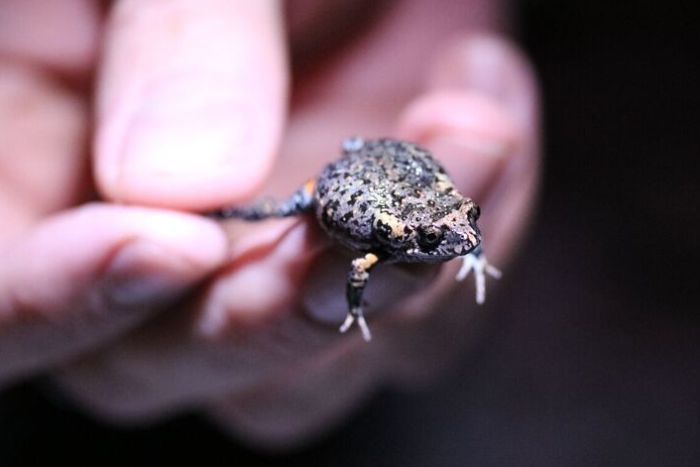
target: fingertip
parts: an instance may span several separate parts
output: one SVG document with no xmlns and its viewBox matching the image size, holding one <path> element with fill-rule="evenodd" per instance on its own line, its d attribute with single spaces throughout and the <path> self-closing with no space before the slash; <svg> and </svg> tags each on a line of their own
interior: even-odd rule
<svg viewBox="0 0 700 467">
<path fill-rule="evenodd" d="M 178 0 L 172 2 L 119 2 L 112 13 L 98 96 L 95 176 L 101 190 L 107 198 L 123 202 L 184 209 L 206 209 L 250 197 L 265 178 L 275 157 L 283 125 L 286 105 L 287 75 L 278 7 L 274 1 L 248 2 L 223 2 L 216 0 L 193 2 Z"/>
<path fill-rule="evenodd" d="M 505 36 L 482 32 L 462 35 L 454 38 L 443 46 L 435 56 L 428 77 L 428 88 L 436 90 L 472 90 L 490 98 L 499 103 L 512 115 L 518 125 L 522 125 L 527 128 L 537 122 L 538 100 L 538 90 L 536 75 L 532 65 L 525 55 L 515 43 Z"/>
<path fill-rule="evenodd" d="M 418 97 L 408 105 L 399 118 L 398 129 L 400 136 L 421 141 L 426 141 L 442 138 L 453 138 L 457 140 L 463 140 L 463 144 L 472 147 L 474 151 L 486 156 L 497 158 L 507 155 L 520 136 L 512 116 L 505 107 L 481 92 L 465 89 L 432 90 Z"/>
<path fill-rule="evenodd" d="M 466 90 L 440 90 L 429 92 L 413 101 L 400 116 L 398 133 L 404 138 L 420 142 L 429 148 L 446 166 L 458 188 L 466 195 L 479 200 L 499 175 L 510 158 L 516 153 L 522 137 L 511 115 L 500 105 L 493 100 L 477 92 Z"/>
<path fill-rule="evenodd" d="M 96 177 L 101 190 L 106 197 L 122 202 L 183 209 L 197 209 L 212 208 L 227 202 L 248 198 L 261 185 L 274 162 L 281 126 L 269 113 L 282 114 L 281 102 L 260 101 L 254 108 L 252 102 L 236 94 L 224 77 L 199 75 L 185 78 L 167 78 L 164 84 L 149 86 L 138 107 L 122 116 L 117 113 L 105 120 L 96 143 L 97 162 Z"/>
<path fill-rule="evenodd" d="M 410 105 L 401 118 L 399 128 L 401 132 L 419 138 L 433 131 L 438 133 L 442 130 L 471 128 L 472 138 L 481 134 L 492 140 L 511 140 L 511 142 L 529 144 L 537 138 L 538 124 L 539 98 L 535 74 L 530 63 L 514 43 L 502 36 L 485 33 L 456 36 L 438 50 L 429 69 L 426 96 L 422 96 Z"/>
<path fill-rule="evenodd" d="M 41 315 L 54 317 L 60 320 L 64 313 L 70 314 L 82 310 L 111 305 L 94 299 L 94 293 L 101 294 L 117 282 L 109 277 L 117 275 L 129 279 L 134 285 L 141 280 L 145 282 L 156 276 L 164 289 L 163 281 L 168 281 L 168 293 L 172 296 L 180 294 L 222 263 L 226 259 L 227 249 L 225 235 L 213 222 L 193 216 L 143 208 L 130 208 L 96 204 L 86 206 L 54 217 L 37 226 L 31 234 L 17 243 L 4 257 L 0 271 L 0 284 L 8 295 L 17 298 L 16 302 Z M 140 302 L 154 302 L 163 298 L 163 289 L 152 294 Z"/>
<path fill-rule="evenodd" d="M 462 132 L 464 138 L 474 141 L 476 150 L 497 155 L 507 153 L 509 145 L 531 141 L 536 134 L 538 103 L 537 85 L 531 65 L 515 45 L 504 37 L 492 34 L 480 33 L 460 36 L 449 41 L 436 53 L 428 74 L 428 88 L 425 94 L 410 104 L 400 119 L 399 130 L 402 134 L 419 139 L 430 139 L 431 134 Z"/>
<path fill-rule="evenodd" d="M 56 227 L 64 232 L 85 229 L 84 235 L 101 239 L 105 242 L 118 242 L 125 239 L 138 239 L 159 244 L 164 248 L 176 251 L 188 261 L 201 268 L 213 268 L 224 259 L 227 253 L 227 240 L 224 232 L 217 223 L 204 217 L 148 208 L 118 206 L 99 203 L 95 203 L 77 209 L 60 221 L 66 224 Z"/>
</svg>

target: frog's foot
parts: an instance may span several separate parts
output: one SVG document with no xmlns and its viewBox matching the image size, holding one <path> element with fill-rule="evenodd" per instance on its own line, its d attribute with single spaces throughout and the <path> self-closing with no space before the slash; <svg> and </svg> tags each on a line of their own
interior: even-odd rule
<svg viewBox="0 0 700 467">
<path fill-rule="evenodd" d="M 464 280 L 473 269 L 474 272 L 476 288 L 476 302 L 479 304 L 484 304 L 486 292 L 485 279 L 487 274 L 497 279 L 502 276 L 502 272 L 489 263 L 481 248 L 480 247 L 463 257 L 463 263 L 456 277 L 458 281 Z"/>
<path fill-rule="evenodd" d="M 344 322 L 340 327 L 340 332 L 345 333 L 352 325 L 356 321 L 362 333 L 364 340 L 368 342 L 371 340 L 371 333 L 362 312 L 362 308 L 354 308 L 348 313 Z"/>
</svg>

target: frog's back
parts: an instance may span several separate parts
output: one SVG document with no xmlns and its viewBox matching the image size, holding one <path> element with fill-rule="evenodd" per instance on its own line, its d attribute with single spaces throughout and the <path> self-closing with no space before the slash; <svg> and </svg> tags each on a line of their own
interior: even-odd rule
<svg viewBox="0 0 700 467">
<path fill-rule="evenodd" d="M 319 176 L 316 183 L 316 194 L 317 216 L 322 226 L 330 235 L 351 248 L 359 250 L 369 250 L 376 242 L 372 230 L 373 219 L 378 212 L 389 212 L 399 217 L 415 216 L 420 211 L 429 212 L 430 206 L 435 204 L 434 196 L 443 194 L 448 196 L 453 189 L 443 169 L 426 150 L 414 144 L 390 139 L 381 139 L 370 141 L 365 141 L 353 148 L 346 149 L 342 158 L 328 165 Z"/>
</svg>

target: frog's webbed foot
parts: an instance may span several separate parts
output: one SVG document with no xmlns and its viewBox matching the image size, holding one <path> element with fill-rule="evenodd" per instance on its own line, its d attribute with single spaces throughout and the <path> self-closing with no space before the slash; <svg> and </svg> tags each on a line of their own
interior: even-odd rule
<svg viewBox="0 0 700 467">
<path fill-rule="evenodd" d="M 348 276 L 348 280 L 346 290 L 347 300 L 349 309 L 344 322 L 339 329 L 341 333 L 346 332 L 356 321 L 365 341 L 371 341 L 371 333 L 364 317 L 361 304 L 363 292 L 369 278 L 369 272 L 379 259 L 375 254 L 369 253 L 361 257 L 353 260 L 351 270 Z"/>
<path fill-rule="evenodd" d="M 207 214 L 209 216 L 218 219 L 228 219 L 235 218 L 249 220 L 260 220 L 275 217 L 286 217 L 301 214 L 310 210 L 313 205 L 315 185 L 315 180 L 312 179 L 307 182 L 287 199 L 282 201 L 278 201 L 269 199 L 263 199 L 246 206 L 236 206 L 224 208 Z"/>
<path fill-rule="evenodd" d="M 462 265 L 456 277 L 458 281 L 464 280 L 473 269 L 474 272 L 476 288 L 476 302 L 479 304 L 484 304 L 486 292 L 485 279 L 487 274 L 497 279 L 502 276 L 501 271 L 489 263 L 480 246 L 470 253 L 463 257 Z"/>
</svg>

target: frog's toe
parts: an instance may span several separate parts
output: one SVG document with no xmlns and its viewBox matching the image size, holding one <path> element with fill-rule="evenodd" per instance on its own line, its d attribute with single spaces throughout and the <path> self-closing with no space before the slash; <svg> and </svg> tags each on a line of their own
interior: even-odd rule
<svg viewBox="0 0 700 467">
<path fill-rule="evenodd" d="M 351 327 L 354 322 L 356 322 L 362 333 L 364 340 L 368 342 L 371 340 L 371 333 L 368 325 L 363 315 L 361 310 L 355 309 L 347 314 L 345 320 L 339 329 L 341 333 L 347 332 Z"/>
<path fill-rule="evenodd" d="M 462 265 L 456 277 L 458 281 L 464 280 L 473 269 L 476 287 L 476 302 L 479 304 L 484 304 L 486 292 L 485 279 L 487 274 L 497 279 L 502 276 L 501 271 L 489 263 L 481 248 L 477 248 L 476 250 L 464 256 Z"/>
</svg>

